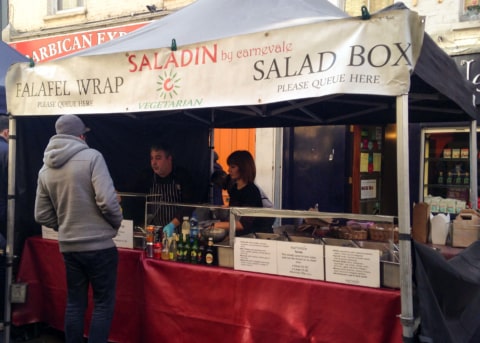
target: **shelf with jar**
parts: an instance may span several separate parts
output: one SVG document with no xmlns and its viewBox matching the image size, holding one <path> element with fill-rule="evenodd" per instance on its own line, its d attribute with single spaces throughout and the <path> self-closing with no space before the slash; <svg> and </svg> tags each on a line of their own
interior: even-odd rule
<svg viewBox="0 0 480 343">
<path fill-rule="evenodd" d="M 471 187 L 470 143 L 470 132 L 468 127 L 437 127 L 433 128 L 424 128 L 422 134 L 422 142 L 421 149 L 422 155 L 421 166 L 422 178 L 421 199 L 430 196 L 456 199 L 462 201 L 469 203 L 470 199 Z"/>
<path fill-rule="evenodd" d="M 465 187 L 470 188 L 470 176 L 469 172 L 462 172 L 458 173 L 452 172 L 447 172 L 445 176 L 444 171 L 439 171 L 438 176 L 435 183 L 425 184 L 424 187 L 436 187 L 440 188 L 461 187 L 461 188 Z"/>
</svg>

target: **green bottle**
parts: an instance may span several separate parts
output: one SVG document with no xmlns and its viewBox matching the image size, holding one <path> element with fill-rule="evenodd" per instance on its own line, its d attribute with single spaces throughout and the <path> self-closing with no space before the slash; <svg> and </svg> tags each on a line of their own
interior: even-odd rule
<svg viewBox="0 0 480 343">
<path fill-rule="evenodd" d="M 205 262 L 204 258 L 205 252 L 205 245 L 200 238 L 199 238 L 198 242 L 199 246 L 198 250 L 197 259 L 198 264 L 204 264 Z M 200 234 L 199 235 L 200 237 Z"/>
<path fill-rule="evenodd" d="M 183 262 L 190 263 L 190 259 L 191 249 L 190 240 L 188 236 L 185 238 L 183 246 L 184 246 L 183 253 Z"/>
<path fill-rule="evenodd" d="M 443 184 L 444 182 L 443 172 L 441 171 L 440 170 L 437 183 L 439 184 Z"/>
<path fill-rule="evenodd" d="M 470 183 L 469 173 L 467 172 L 466 171 L 465 176 L 463 180 L 463 182 L 465 185 L 469 185 Z"/>
<path fill-rule="evenodd" d="M 195 237 L 192 244 L 190 252 L 190 263 L 195 264 L 197 264 L 198 263 L 197 258 L 199 246 L 198 245 L 198 241 L 197 237 Z"/>
<path fill-rule="evenodd" d="M 177 252 L 176 250 L 177 260 L 179 262 L 184 262 L 184 250 L 183 235 L 181 232 L 179 235 L 179 239 L 177 245 Z"/>
<path fill-rule="evenodd" d="M 452 174 L 451 172 L 448 172 L 448 175 L 446 181 L 447 184 L 452 184 L 453 179 Z"/>
<path fill-rule="evenodd" d="M 169 252 L 169 260 L 174 261 L 178 260 L 177 259 L 177 236 L 174 232 L 170 243 Z"/>
</svg>

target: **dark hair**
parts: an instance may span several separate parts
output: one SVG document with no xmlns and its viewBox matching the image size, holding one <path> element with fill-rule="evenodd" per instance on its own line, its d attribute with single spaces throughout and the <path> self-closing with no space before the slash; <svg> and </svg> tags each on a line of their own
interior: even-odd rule
<svg viewBox="0 0 480 343">
<path fill-rule="evenodd" d="M 218 171 L 214 171 L 211 176 L 211 182 L 215 185 L 222 188 L 222 189 L 226 189 L 227 187 L 227 174 L 225 171 L 221 170 L 216 170 Z"/>
<path fill-rule="evenodd" d="M 2 131 L 9 128 L 9 119 L 7 115 L 0 115 L 0 131 Z"/>
<path fill-rule="evenodd" d="M 160 141 L 156 141 L 158 142 L 153 142 L 150 147 L 150 151 L 164 151 L 166 156 L 167 157 L 171 156 L 173 157 L 172 151 L 170 146 L 168 143 Z"/>
<path fill-rule="evenodd" d="M 252 156 L 249 151 L 243 150 L 237 150 L 230 154 L 227 159 L 227 163 L 230 167 L 230 165 L 236 165 L 239 169 L 240 177 L 248 183 L 254 182 L 256 175 L 256 168 L 254 160 Z"/>
</svg>

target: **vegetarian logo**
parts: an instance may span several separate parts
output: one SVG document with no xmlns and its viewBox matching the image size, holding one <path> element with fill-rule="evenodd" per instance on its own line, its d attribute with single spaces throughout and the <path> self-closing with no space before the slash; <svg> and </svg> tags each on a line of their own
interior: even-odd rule
<svg viewBox="0 0 480 343">
<path fill-rule="evenodd" d="M 180 88 L 179 83 L 181 79 L 178 76 L 174 69 L 171 69 L 169 72 L 165 71 L 164 74 L 159 76 L 159 81 L 156 81 L 160 88 L 157 88 L 161 98 L 166 99 L 171 99 L 178 94 L 176 90 Z"/>
</svg>

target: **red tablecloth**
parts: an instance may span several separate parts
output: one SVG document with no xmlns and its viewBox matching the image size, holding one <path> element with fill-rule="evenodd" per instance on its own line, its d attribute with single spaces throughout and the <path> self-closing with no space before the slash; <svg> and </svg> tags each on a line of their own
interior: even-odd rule
<svg viewBox="0 0 480 343">
<path fill-rule="evenodd" d="M 156 342 L 165 341 L 188 342 L 260 342 L 264 341 L 273 342 L 402 342 L 402 329 L 398 316 L 401 312 L 399 290 L 377 289 L 232 270 L 226 268 L 192 265 L 146 259 L 140 251 L 120 249 L 120 257 L 116 308 L 109 340 L 116 342 Z M 34 237 L 27 239 L 19 268 L 18 282 L 28 282 L 27 303 L 13 305 L 12 321 L 15 326 L 36 322 L 45 322 L 58 329 L 63 329 L 63 314 L 66 296 L 63 261 L 56 242 Z"/>
<path fill-rule="evenodd" d="M 21 325 L 30 323 L 41 322 L 47 323 L 53 327 L 63 331 L 64 319 L 64 312 L 66 301 L 66 280 L 63 259 L 56 241 L 44 239 L 40 237 L 33 237 L 26 240 L 17 276 L 17 282 L 24 282 L 28 283 L 26 304 L 12 304 L 12 325 Z M 110 336 L 111 340 L 118 342 L 138 342 L 138 331 L 143 325 L 142 321 L 144 312 L 140 305 L 143 298 L 143 293 L 142 281 L 143 277 L 142 254 L 139 250 L 119 249 L 119 263 L 115 313 L 112 324 L 113 329 Z M 92 305 L 90 304 L 86 323 L 90 322 Z"/>
</svg>

